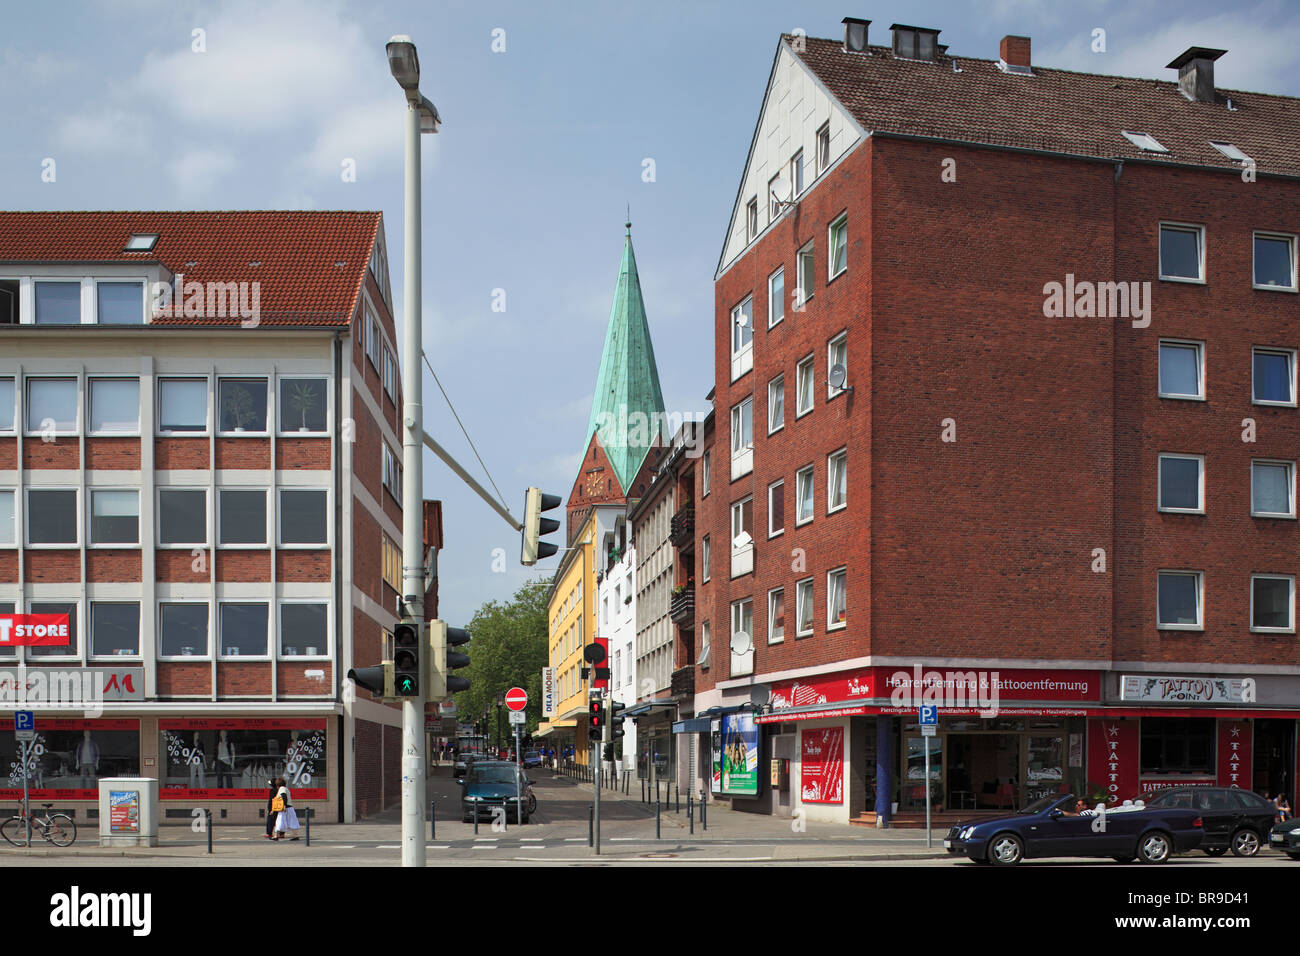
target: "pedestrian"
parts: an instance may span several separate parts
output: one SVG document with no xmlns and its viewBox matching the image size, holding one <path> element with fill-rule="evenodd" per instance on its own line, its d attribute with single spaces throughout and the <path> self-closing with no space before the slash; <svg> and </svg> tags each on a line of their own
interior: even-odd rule
<svg viewBox="0 0 1300 956">
<path fill-rule="evenodd" d="M 1291 818 L 1291 809 L 1284 793 L 1279 793 L 1273 801 L 1277 811 L 1275 817 L 1276 822 L 1285 822 Z"/>
<path fill-rule="evenodd" d="M 285 778 L 281 777 L 276 780 L 278 787 L 276 795 L 283 803 L 283 809 L 279 812 L 276 823 L 276 840 L 282 840 L 286 832 L 292 832 L 291 841 L 300 839 L 298 832 L 300 828 L 296 812 L 291 802 L 291 796 Z"/>
<path fill-rule="evenodd" d="M 277 792 L 277 786 L 276 781 L 273 777 L 267 783 L 269 790 L 267 798 L 266 815 L 266 839 L 274 839 L 273 834 L 278 813 L 274 808 Z"/>
</svg>

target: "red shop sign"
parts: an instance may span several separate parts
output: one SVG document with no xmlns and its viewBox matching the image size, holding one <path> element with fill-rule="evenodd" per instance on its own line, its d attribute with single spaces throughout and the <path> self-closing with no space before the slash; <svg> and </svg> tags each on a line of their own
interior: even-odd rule
<svg viewBox="0 0 1300 956">
<path fill-rule="evenodd" d="M 0 646 L 68 646 L 70 642 L 70 626 L 68 614 L 0 614 Z"/>
<path fill-rule="evenodd" d="M 327 726 L 327 718 L 211 718 L 164 720 L 158 721 L 161 730 L 325 730 Z"/>
</svg>

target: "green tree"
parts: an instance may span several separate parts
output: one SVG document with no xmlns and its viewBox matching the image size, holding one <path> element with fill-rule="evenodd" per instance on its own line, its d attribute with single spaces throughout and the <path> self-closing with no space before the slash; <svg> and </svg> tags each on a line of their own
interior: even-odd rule
<svg viewBox="0 0 1300 956">
<path fill-rule="evenodd" d="M 455 695 L 459 721 L 472 723 L 488 712 L 487 735 L 495 740 L 497 715 L 496 698 L 517 685 L 528 692 L 526 733 L 536 731 L 541 716 L 541 670 L 548 665 L 548 625 L 547 596 L 550 580 L 540 579 L 524 584 L 508 603 L 487 602 L 478 609 L 467 627 L 472 639 L 460 649 L 470 654 L 470 666 L 456 672 L 470 679 L 470 689 Z M 513 738 L 503 706 L 501 720 L 502 736 Z"/>
</svg>

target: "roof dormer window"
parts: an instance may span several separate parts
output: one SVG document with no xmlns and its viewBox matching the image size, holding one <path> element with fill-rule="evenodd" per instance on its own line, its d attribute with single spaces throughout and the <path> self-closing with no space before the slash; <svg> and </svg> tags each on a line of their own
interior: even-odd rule
<svg viewBox="0 0 1300 956">
<path fill-rule="evenodd" d="M 129 238 L 124 250 L 127 252 L 147 252 L 152 251 L 159 237 L 158 234 L 132 234 Z"/>
<path fill-rule="evenodd" d="M 936 61 L 941 48 L 936 41 L 940 30 L 895 24 L 890 27 L 893 32 L 893 52 L 896 57 L 929 61 Z"/>
<path fill-rule="evenodd" d="M 1235 162 L 1249 165 L 1253 163 L 1253 159 L 1246 154 L 1232 143 L 1217 141 L 1211 141 L 1211 145 L 1218 151 Z"/>
<path fill-rule="evenodd" d="M 1152 136 L 1143 132 L 1138 132 L 1123 130 L 1122 135 L 1142 151 L 1162 153 L 1167 153 L 1170 151 L 1160 143 Z"/>
</svg>

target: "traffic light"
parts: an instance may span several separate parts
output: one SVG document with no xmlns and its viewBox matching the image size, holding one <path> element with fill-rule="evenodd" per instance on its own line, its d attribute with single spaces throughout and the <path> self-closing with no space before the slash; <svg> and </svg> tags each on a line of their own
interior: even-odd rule
<svg viewBox="0 0 1300 956">
<path fill-rule="evenodd" d="M 368 690 L 384 699 L 390 699 L 396 696 L 394 692 L 394 661 L 387 660 L 378 665 L 367 667 L 350 669 L 346 676 L 356 684 Z"/>
<path fill-rule="evenodd" d="M 611 740 L 616 743 L 623 738 L 625 733 L 623 725 L 623 713 L 626 709 L 626 704 L 617 702 L 611 699 L 608 708 L 607 717 L 611 732 Z"/>
<path fill-rule="evenodd" d="M 588 722 L 589 740 L 599 740 L 603 735 L 602 731 L 605 723 L 604 706 L 599 698 L 592 698 L 589 703 Z"/>
<path fill-rule="evenodd" d="M 561 500 L 559 496 L 544 493 L 534 487 L 529 487 L 526 492 L 523 526 L 522 530 L 521 563 L 526 566 L 531 566 L 541 559 L 555 554 L 560 549 L 557 544 L 540 540 L 540 536 L 559 530 L 560 524 L 559 520 L 541 517 L 542 513 L 560 506 Z"/>
<path fill-rule="evenodd" d="M 428 700 L 442 700 L 457 692 L 470 689 L 470 682 L 465 678 L 451 675 L 449 671 L 468 666 L 470 662 L 469 655 L 448 650 L 449 646 L 459 646 L 468 642 L 472 636 L 465 629 L 450 627 L 443 621 L 435 620 L 428 623 L 428 638 L 426 642 L 426 695 Z"/>
<path fill-rule="evenodd" d="M 394 634 L 393 687 L 395 697 L 400 698 L 416 697 L 420 695 L 421 659 L 421 641 L 419 624 L 409 620 L 402 620 L 395 626 Z"/>
</svg>

